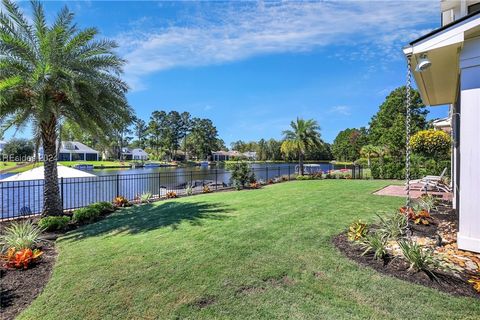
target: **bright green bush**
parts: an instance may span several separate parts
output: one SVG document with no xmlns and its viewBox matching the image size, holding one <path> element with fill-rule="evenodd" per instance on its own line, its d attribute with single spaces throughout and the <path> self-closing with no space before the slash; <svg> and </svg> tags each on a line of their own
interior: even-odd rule
<svg viewBox="0 0 480 320">
<path fill-rule="evenodd" d="M 248 163 L 241 161 L 233 163 L 227 164 L 227 169 L 232 171 L 231 179 L 231 183 L 234 185 L 237 190 L 239 190 L 243 188 L 250 183 L 255 182 L 255 176 L 253 172 L 252 172 Z"/>
<path fill-rule="evenodd" d="M 88 206 L 90 207 L 81 208 L 74 211 L 72 219 L 75 222 L 80 224 L 84 224 L 94 222 L 101 214 L 102 213 L 98 207 L 92 206 Z"/>
<path fill-rule="evenodd" d="M 41 218 L 38 222 L 39 226 L 46 231 L 51 231 L 64 230 L 67 226 L 70 221 L 70 217 L 66 216 L 49 216 L 47 217 Z"/>
<path fill-rule="evenodd" d="M 97 209 L 103 214 L 113 212 L 115 209 L 114 205 L 112 203 L 108 202 L 104 201 L 106 202 L 99 202 L 89 205 L 88 207 Z"/>
<path fill-rule="evenodd" d="M 298 175 L 296 178 L 296 180 L 312 180 L 312 177 L 307 175 L 303 175 L 302 177 L 302 175 Z"/>
<path fill-rule="evenodd" d="M 432 157 L 436 159 L 444 159 L 449 157 L 451 144 L 451 137 L 447 133 L 443 131 L 430 129 L 431 130 L 423 130 L 418 132 L 412 136 L 410 140 L 410 144 L 412 151 L 426 157 Z"/>
</svg>

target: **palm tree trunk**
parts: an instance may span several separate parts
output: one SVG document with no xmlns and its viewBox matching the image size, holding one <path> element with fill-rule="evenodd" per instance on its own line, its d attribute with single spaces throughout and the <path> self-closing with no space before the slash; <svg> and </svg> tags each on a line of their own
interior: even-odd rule
<svg viewBox="0 0 480 320">
<path fill-rule="evenodd" d="M 370 155 L 367 156 L 368 165 L 369 169 L 371 166 L 371 162 Z"/>
<path fill-rule="evenodd" d="M 49 121 L 41 123 L 41 129 L 42 141 L 44 152 L 44 199 L 42 215 L 46 216 L 59 215 L 63 215 L 63 210 L 60 195 L 58 182 L 57 161 L 56 139 L 57 137 L 56 129 L 57 125 L 57 119 L 53 114 Z"/>
<path fill-rule="evenodd" d="M 302 175 L 303 177 L 304 173 L 304 155 L 301 151 L 299 154 L 299 159 L 300 175 Z"/>
</svg>

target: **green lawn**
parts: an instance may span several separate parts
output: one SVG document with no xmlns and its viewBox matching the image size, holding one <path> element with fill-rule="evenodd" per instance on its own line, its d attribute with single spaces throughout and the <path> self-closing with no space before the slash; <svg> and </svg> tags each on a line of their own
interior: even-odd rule
<svg viewBox="0 0 480 320">
<path fill-rule="evenodd" d="M 120 211 L 104 220 L 69 234 L 58 242 L 59 257 L 51 279 L 45 290 L 19 319 L 335 319 L 478 319 L 480 312 L 480 301 L 469 298 L 458 298 L 427 288 L 382 275 L 347 260 L 331 244 L 332 237 L 343 230 L 354 218 L 373 219 L 375 211 L 396 208 L 404 202 L 402 198 L 374 196 L 370 193 L 389 183 L 380 181 L 319 180 L 313 181 L 299 181 L 274 185 L 258 190 L 201 195 L 132 208 Z"/>
</svg>

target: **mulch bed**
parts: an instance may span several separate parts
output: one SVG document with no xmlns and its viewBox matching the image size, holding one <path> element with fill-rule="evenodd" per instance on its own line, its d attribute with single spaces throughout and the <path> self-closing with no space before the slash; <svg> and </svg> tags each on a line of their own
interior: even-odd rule
<svg viewBox="0 0 480 320">
<path fill-rule="evenodd" d="M 350 259 L 364 266 L 372 268 L 380 273 L 401 279 L 406 281 L 436 289 L 456 296 L 462 296 L 480 299 L 480 296 L 467 281 L 472 275 L 465 272 L 461 273 L 457 276 L 443 272 L 436 272 L 437 279 L 431 278 L 424 272 L 409 271 L 409 264 L 401 258 L 393 258 L 389 260 L 374 260 L 372 254 L 367 254 L 362 257 L 363 250 L 353 242 L 349 241 L 347 237 L 347 232 L 344 232 L 333 238 L 332 242 L 338 249 Z M 454 221 L 456 218 L 454 214 L 440 214 L 434 216 L 433 222 L 429 226 L 416 225 L 412 225 L 411 229 L 414 236 L 419 236 L 434 237 L 436 233 L 437 225 L 443 222 Z"/>
<path fill-rule="evenodd" d="M 0 318 L 5 320 L 9 319 L 13 319 L 22 311 L 31 304 L 31 303 L 42 291 L 50 278 L 52 270 L 56 260 L 57 253 L 56 253 L 54 241 L 50 240 L 42 240 L 39 244 L 39 249 L 43 251 L 43 254 L 36 264 L 25 270 L 6 268 L 0 265 Z"/>
</svg>

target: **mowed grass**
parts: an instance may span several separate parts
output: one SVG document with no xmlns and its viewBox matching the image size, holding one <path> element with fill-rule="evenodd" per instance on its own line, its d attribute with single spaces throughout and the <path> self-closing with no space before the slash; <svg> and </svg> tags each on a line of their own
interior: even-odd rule
<svg viewBox="0 0 480 320">
<path fill-rule="evenodd" d="M 209 194 L 173 200 L 122 210 L 104 220 L 68 234 L 58 242 L 59 257 L 51 279 L 44 291 L 19 318 L 24 319 L 415 319 L 477 319 L 480 314 L 480 301 L 469 298 L 460 298 L 379 274 L 346 259 L 331 243 L 332 238 L 347 227 L 353 219 L 373 220 L 376 211 L 396 208 L 404 202 L 402 198 L 376 196 L 371 193 L 389 183 L 380 181 L 323 180 L 319 181 L 298 181 L 274 185 L 258 190 Z"/>
</svg>

